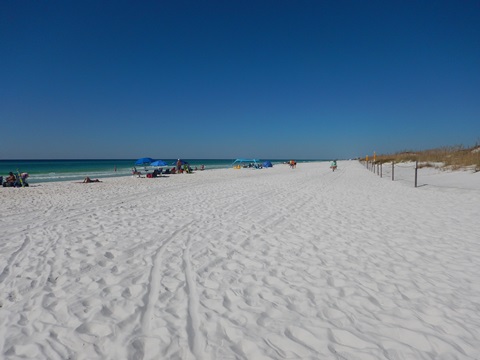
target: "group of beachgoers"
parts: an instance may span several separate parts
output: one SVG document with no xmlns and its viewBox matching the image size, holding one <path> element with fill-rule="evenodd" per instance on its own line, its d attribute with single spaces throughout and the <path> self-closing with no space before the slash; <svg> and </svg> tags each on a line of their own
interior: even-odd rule
<svg viewBox="0 0 480 360">
<path fill-rule="evenodd" d="M 200 169 L 195 166 L 193 170 L 189 164 L 179 159 L 174 167 L 165 169 L 159 168 L 150 173 L 146 171 L 145 173 L 146 177 L 151 178 L 159 177 L 163 174 L 192 173 L 199 170 L 203 171 L 206 167 L 202 164 Z M 7 177 L 0 176 L 0 185 L 4 187 L 28 187 L 27 179 L 30 175 L 27 173 L 19 173 L 15 174 L 10 171 Z M 81 183 L 91 183 L 102 182 L 98 179 L 92 179 L 87 176 Z M 337 168 L 337 161 L 335 160 L 330 163 L 330 167 L 334 172 Z M 297 164 L 293 159 L 288 162 L 290 168 L 295 169 Z M 132 174 L 141 177 L 142 173 L 140 172 L 134 167 L 132 170 Z M 256 167 L 256 164 L 247 164 L 243 167 Z M 240 165 L 238 165 L 239 169 Z"/>
<path fill-rule="evenodd" d="M 5 177 L 5 181 L 3 177 L 4 176 L 0 176 L 0 184 L 4 187 L 28 187 L 29 185 L 27 181 L 28 176 L 30 175 L 27 173 L 21 173 L 14 174 L 13 172 L 9 172 L 9 175 Z"/>
<path fill-rule="evenodd" d="M 178 174 L 182 173 L 189 174 L 199 170 L 201 171 L 205 170 L 205 166 L 202 164 L 199 169 L 196 165 L 193 169 L 188 163 L 178 159 L 175 165 L 171 168 L 167 168 L 165 169 L 161 168 L 155 169 L 152 173 L 148 172 L 146 168 L 144 173 L 147 178 L 154 178 L 159 177 L 164 174 Z M 142 177 L 143 174 L 134 167 L 132 169 L 132 175 Z"/>
<path fill-rule="evenodd" d="M 337 160 L 333 160 L 330 164 L 330 168 L 331 168 L 333 172 L 337 169 Z M 297 164 L 295 160 L 290 160 L 288 163 L 291 169 L 295 169 Z"/>
<path fill-rule="evenodd" d="M 30 175 L 27 173 L 20 173 L 14 174 L 13 172 L 9 172 L 9 175 L 4 178 L 3 176 L 0 176 L 0 185 L 4 187 L 28 187 L 29 185 L 27 181 L 28 176 Z M 89 176 L 85 177 L 82 183 L 85 183 L 102 182 L 98 179 L 91 179 Z"/>
<path fill-rule="evenodd" d="M 234 169 L 248 168 L 261 169 L 263 168 L 263 166 L 262 164 L 254 163 L 250 163 L 241 165 L 239 164 L 234 166 Z"/>
</svg>

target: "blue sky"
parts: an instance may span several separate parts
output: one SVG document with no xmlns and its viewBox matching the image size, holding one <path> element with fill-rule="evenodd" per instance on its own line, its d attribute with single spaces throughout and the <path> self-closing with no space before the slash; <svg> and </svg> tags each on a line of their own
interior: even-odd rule
<svg viewBox="0 0 480 360">
<path fill-rule="evenodd" d="M 417 150 L 462 144 L 469 147 L 480 141 L 480 1 L 282 1 L 182 1 L 0 1 L 0 159 L 109 158 L 235 158 L 239 157 L 316 159 L 347 158 L 406 150 Z"/>
</svg>

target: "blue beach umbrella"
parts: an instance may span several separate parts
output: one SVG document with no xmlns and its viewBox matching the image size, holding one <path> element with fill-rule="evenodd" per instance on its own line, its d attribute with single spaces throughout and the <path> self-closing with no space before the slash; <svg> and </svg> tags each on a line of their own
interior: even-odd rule
<svg viewBox="0 0 480 360">
<path fill-rule="evenodd" d="M 273 166 L 271 162 L 270 161 L 266 161 L 263 163 L 263 167 L 271 167 Z"/>
<path fill-rule="evenodd" d="M 141 158 L 136 161 L 135 164 L 136 165 L 145 165 L 149 164 L 154 161 L 152 158 L 144 157 L 146 158 Z"/>
<path fill-rule="evenodd" d="M 152 162 L 151 161 L 150 166 L 165 166 L 168 164 L 166 163 L 162 160 L 157 160 Z"/>
</svg>

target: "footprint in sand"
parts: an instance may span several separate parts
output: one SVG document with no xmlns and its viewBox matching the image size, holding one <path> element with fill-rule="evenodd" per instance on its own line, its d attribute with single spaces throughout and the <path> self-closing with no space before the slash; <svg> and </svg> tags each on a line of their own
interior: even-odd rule
<svg viewBox="0 0 480 360">
<path fill-rule="evenodd" d="M 319 354 L 325 351 L 325 346 L 318 340 L 327 338 L 327 332 L 325 329 L 321 329 L 321 333 L 314 334 L 307 330 L 296 326 L 291 326 L 286 329 L 285 335 L 292 340 L 304 346 L 313 350 Z M 326 356 L 329 353 L 325 353 Z"/>
<path fill-rule="evenodd" d="M 330 336 L 331 341 L 337 344 L 359 349 L 372 348 L 376 347 L 376 345 L 372 343 L 363 340 L 358 337 L 352 333 L 348 331 L 340 329 L 330 329 Z"/>
<path fill-rule="evenodd" d="M 279 336 L 275 334 L 269 334 L 263 339 L 268 346 L 275 351 L 278 356 L 284 358 L 304 358 L 309 355 L 308 350 L 302 345 L 287 338 Z"/>
<path fill-rule="evenodd" d="M 98 260 L 98 265 L 102 267 L 105 267 L 106 265 L 106 261 L 102 260 L 100 260 L 99 262 Z"/>
<path fill-rule="evenodd" d="M 107 325 L 101 323 L 91 322 L 86 322 L 76 328 L 76 331 L 81 334 L 84 334 L 93 336 L 98 337 L 102 337 L 110 335 L 112 333 L 112 329 Z"/>
</svg>

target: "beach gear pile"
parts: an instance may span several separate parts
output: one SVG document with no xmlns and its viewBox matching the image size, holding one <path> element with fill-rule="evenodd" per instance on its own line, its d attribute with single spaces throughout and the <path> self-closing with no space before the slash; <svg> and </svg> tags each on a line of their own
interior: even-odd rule
<svg viewBox="0 0 480 360">
<path fill-rule="evenodd" d="M 0 184 L 4 187 L 28 187 L 29 185 L 27 181 L 29 174 L 24 172 L 25 173 L 19 173 L 15 174 L 11 171 L 8 176 L 4 180 L 3 176 L 0 176 Z"/>
</svg>

